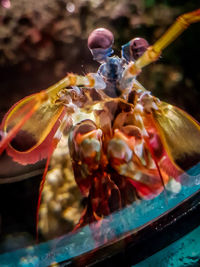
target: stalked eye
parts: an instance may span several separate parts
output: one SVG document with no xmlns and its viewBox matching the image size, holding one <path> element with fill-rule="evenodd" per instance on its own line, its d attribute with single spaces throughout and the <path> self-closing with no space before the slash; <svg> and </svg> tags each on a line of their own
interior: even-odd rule
<svg viewBox="0 0 200 267">
<path fill-rule="evenodd" d="M 97 29 L 96 29 L 89 35 L 88 40 L 88 45 L 89 49 L 98 49 L 96 48 L 106 49 L 112 46 L 114 39 L 112 32 L 107 29 L 103 28 L 99 28 Z"/>
<path fill-rule="evenodd" d="M 107 57 L 111 55 L 113 52 L 112 48 L 111 48 L 114 41 L 114 37 L 111 31 L 107 29 L 103 28 L 97 28 L 99 29 L 95 29 L 89 36 L 88 41 L 88 46 L 93 56 L 94 60 L 96 60 L 100 62 L 104 61 Z"/>
<path fill-rule="evenodd" d="M 143 55 L 143 54 L 147 49 L 149 45 L 147 41 L 143 38 L 138 37 L 133 39 L 126 44 L 122 46 L 122 57 L 125 58 L 128 62 L 136 60 Z"/>
<path fill-rule="evenodd" d="M 146 39 L 138 37 L 139 38 L 136 38 L 132 39 L 130 43 L 130 47 L 132 54 L 134 60 L 136 60 L 143 55 L 143 54 L 147 49 L 149 45 L 147 41 L 146 40 Z"/>
</svg>

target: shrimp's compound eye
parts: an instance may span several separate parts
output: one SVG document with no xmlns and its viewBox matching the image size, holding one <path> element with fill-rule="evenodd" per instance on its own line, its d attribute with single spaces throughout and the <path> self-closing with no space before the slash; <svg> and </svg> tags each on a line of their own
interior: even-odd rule
<svg viewBox="0 0 200 267">
<path fill-rule="evenodd" d="M 133 39 L 126 44 L 122 46 L 122 57 L 128 61 L 128 62 L 137 60 L 138 58 L 142 56 L 145 51 L 146 51 L 149 46 L 148 42 L 143 38 L 138 37 Z"/>
<path fill-rule="evenodd" d="M 114 39 L 112 32 L 107 29 L 103 28 L 99 28 L 97 29 L 96 29 L 89 35 L 88 40 L 88 45 L 89 49 L 97 49 L 99 48 L 103 49 L 107 49 L 112 46 Z"/>
<path fill-rule="evenodd" d="M 113 53 L 112 46 L 112 45 L 114 41 L 114 37 L 111 31 L 107 29 L 103 28 L 97 28 L 99 29 L 95 29 L 89 36 L 88 41 L 88 46 L 93 56 L 94 60 L 96 60 L 100 62 L 102 62 Z"/>
<path fill-rule="evenodd" d="M 147 41 L 146 40 L 146 39 L 138 37 L 139 38 L 136 38 L 132 39 L 130 43 L 130 47 L 132 54 L 134 60 L 136 60 L 143 55 L 143 54 L 147 49 L 149 45 Z"/>
</svg>

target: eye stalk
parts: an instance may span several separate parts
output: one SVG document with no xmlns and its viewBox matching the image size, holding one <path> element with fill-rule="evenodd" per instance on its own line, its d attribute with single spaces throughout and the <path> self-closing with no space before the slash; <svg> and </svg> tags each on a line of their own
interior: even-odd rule
<svg viewBox="0 0 200 267">
<path fill-rule="evenodd" d="M 145 51 L 146 51 L 149 46 L 149 44 L 146 39 L 139 37 L 133 39 L 126 44 L 122 46 L 122 57 L 126 59 L 128 62 L 137 60 L 138 58 L 142 56 Z"/>
<path fill-rule="evenodd" d="M 98 61 L 101 63 L 105 61 L 107 57 L 108 57 L 113 53 L 112 46 L 114 41 L 114 37 L 111 31 L 107 29 L 103 28 L 98 28 L 91 32 L 91 33 L 88 38 L 88 47 L 90 50 L 93 56 L 94 60 Z"/>
</svg>

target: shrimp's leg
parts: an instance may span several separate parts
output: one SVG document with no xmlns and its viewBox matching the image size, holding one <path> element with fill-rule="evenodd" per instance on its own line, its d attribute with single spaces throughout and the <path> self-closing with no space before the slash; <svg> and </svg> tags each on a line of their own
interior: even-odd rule
<svg viewBox="0 0 200 267">
<path fill-rule="evenodd" d="M 99 74 L 94 73 L 90 73 L 85 76 L 78 75 L 70 73 L 66 75 L 67 76 L 55 84 L 47 88 L 47 93 L 50 98 L 56 98 L 58 93 L 63 89 L 71 86 L 86 87 L 98 89 L 103 89 L 107 86 L 106 85 L 102 78 Z"/>
<path fill-rule="evenodd" d="M 46 177 L 48 170 L 48 165 L 49 167 L 51 157 L 54 151 L 57 144 L 55 142 L 56 139 L 53 139 L 53 141 L 49 149 L 49 154 L 48 152 L 47 160 L 46 162 L 44 171 L 40 185 L 39 192 L 38 201 L 37 201 L 36 218 L 36 239 L 38 243 L 38 232 L 39 216 L 39 211 L 41 202 L 42 194 L 46 178 Z"/>
<path fill-rule="evenodd" d="M 148 48 L 141 57 L 137 59 L 134 63 L 132 61 L 129 65 L 127 71 L 128 72 L 134 76 L 140 73 L 141 69 L 147 65 L 157 60 L 158 60 L 159 57 L 162 51 L 176 39 L 184 31 L 193 23 L 200 22 L 200 9 L 198 9 L 192 12 L 186 13 L 178 17 L 174 23 L 152 46 L 148 47 Z"/>
</svg>

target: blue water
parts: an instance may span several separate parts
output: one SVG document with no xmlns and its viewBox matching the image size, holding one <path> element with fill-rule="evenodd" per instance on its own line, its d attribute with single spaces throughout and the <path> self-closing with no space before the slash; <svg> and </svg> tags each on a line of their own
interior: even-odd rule
<svg viewBox="0 0 200 267">
<path fill-rule="evenodd" d="M 195 267 L 200 266 L 200 226 L 182 238 L 163 249 L 152 256 L 141 262 L 133 266 L 136 267 L 157 267 L 155 266 L 164 267 Z"/>
<path fill-rule="evenodd" d="M 182 186 L 181 191 L 176 194 L 168 191 L 149 201 L 136 202 L 120 211 L 115 213 L 103 220 L 103 226 L 101 229 L 101 235 L 102 239 L 98 243 L 94 241 L 94 232 L 93 235 L 91 229 L 95 224 L 85 226 L 76 232 L 68 234 L 62 237 L 35 246 L 29 247 L 0 255 L 0 267 L 14 266 L 12 267 L 23 266 L 27 267 L 36 266 L 46 267 L 55 262 L 61 262 L 92 250 L 97 247 L 103 245 L 103 237 L 105 236 L 109 242 L 110 241 L 127 234 L 143 226 L 154 219 L 173 208 L 200 189 L 200 164 L 199 164 L 191 169 L 189 173 L 191 176 L 191 181 L 194 181 L 192 186 Z M 148 260 L 136 265 L 137 267 L 150 266 L 196 266 L 194 265 L 184 265 L 184 261 L 192 261 L 196 262 L 199 257 L 200 245 L 199 239 L 200 237 L 200 227 L 183 238 L 179 240 L 150 258 Z"/>
</svg>

